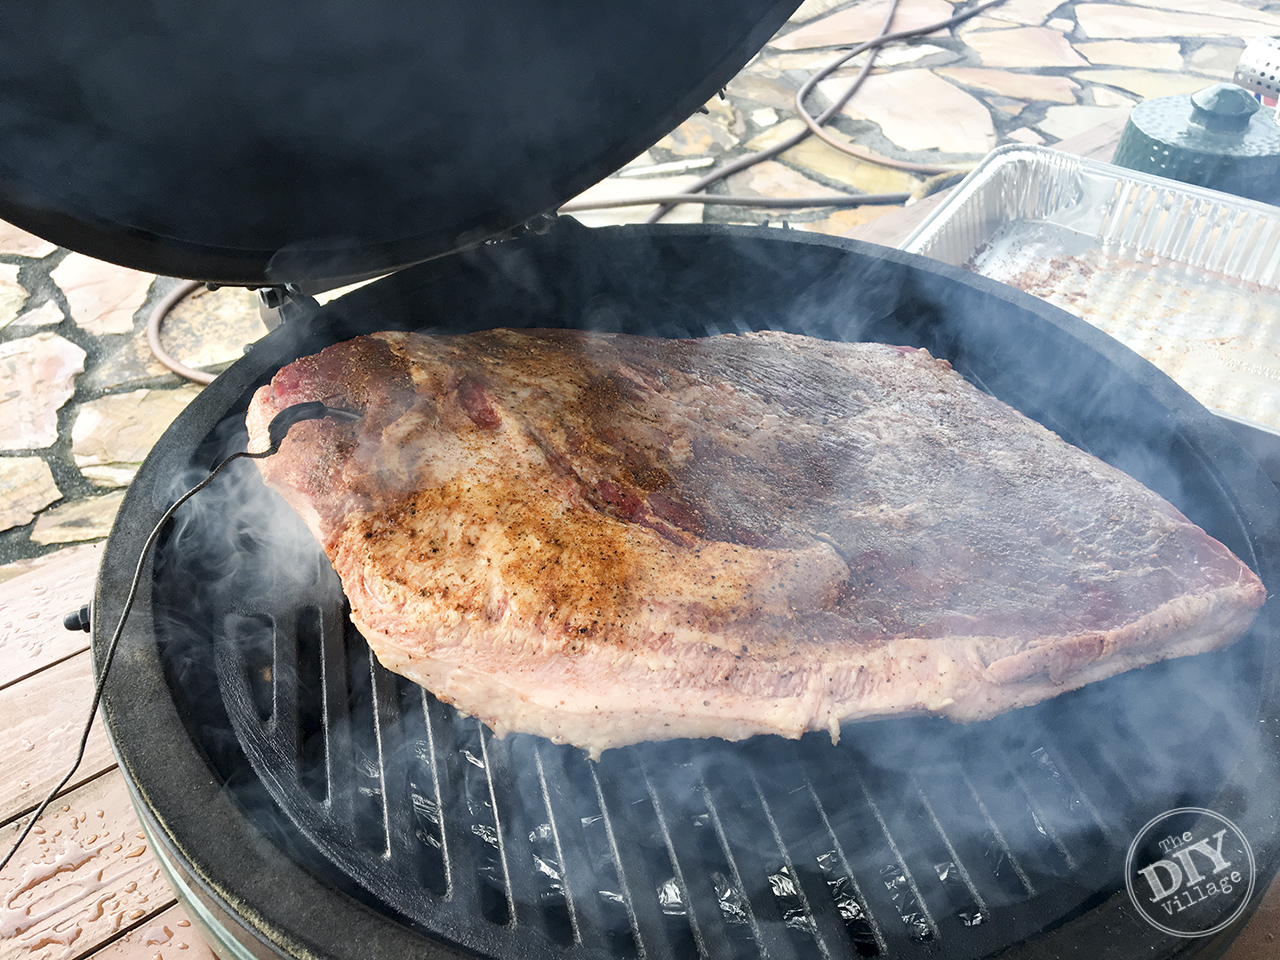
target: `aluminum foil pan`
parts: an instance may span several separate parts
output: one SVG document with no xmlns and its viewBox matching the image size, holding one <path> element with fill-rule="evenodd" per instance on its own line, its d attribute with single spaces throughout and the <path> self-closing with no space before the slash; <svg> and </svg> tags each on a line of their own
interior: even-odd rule
<svg viewBox="0 0 1280 960">
<path fill-rule="evenodd" d="M 1122 342 L 1164 371 L 1207 407 L 1231 421 L 1266 432 L 1280 445 L 1280 208 L 1043 148 L 1009 145 L 989 154 L 946 201 L 904 241 L 902 247 L 1012 285 L 1074 313 Z"/>
</svg>

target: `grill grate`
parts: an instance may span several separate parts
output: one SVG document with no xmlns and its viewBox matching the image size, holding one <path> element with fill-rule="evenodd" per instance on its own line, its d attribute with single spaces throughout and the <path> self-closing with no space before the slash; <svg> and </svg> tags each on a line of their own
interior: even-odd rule
<svg viewBox="0 0 1280 960">
<path fill-rule="evenodd" d="M 1120 872 L 1129 836 L 1153 813 L 1188 800 L 1187 786 L 1143 771 L 1135 691 L 1152 677 L 1123 677 L 1008 717 L 964 728 L 933 719 L 867 723 L 849 729 L 839 747 L 820 734 L 793 742 L 764 737 L 737 744 L 685 740 L 610 750 L 595 764 L 579 750 L 522 734 L 497 741 L 486 728 L 381 667 L 349 622 L 338 579 L 317 552 L 318 577 L 300 585 L 285 573 L 225 614 L 212 656 L 231 727 L 253 770 L 294 825 L 372 904 L 436 937 L 494 956 L 655 958 L 980 957 L 1047 927 L 1124 887 Z M 1190 733 L 1178 747 L 1189 765 L 1209 759 Z M 1196 668 L 1173 662 L 1143 673 L 1166 673 Z"/>
<path fill-rule="evenodd" d="M 1276 771 L 1274 625 L 1267 619 L 1230 650 L 1148 668 L 979 725 L 908 719 L 853 725 L 837 747 L 824 738 L 656 743 L 607 752 L 601 763 L 529 736 L 495 742 L 484 729 L 379 668 L 348 624 L 332 572 L 296 516 L 239 462 L 182 510 L 156 552 L 149 601 L 135 611 L 103 703 L 118 753 L 177 864 L 210 884 L 205 898 L 251 946 L 353 957 L 435 955 L 440 941 L 486 957 L 955 957 L 1201 953 L 1215 944 L 1164 940 L 1130 911 L 1121 876 L 1128 841 L 1151 816 L 1178 806 L 1209 806 L 1229 815 L 1257 842 L 1264 879 L 1275 875 L 1274 806 Z M 336 300 L 311 322 L 277 330 L 187 409 L 135 479 L 112 536 L 95 600 L 98 624 L 110 622 L 153 520 L 223 454 L 242 447 L 248 395 L 286 361 L 375 328 L 460 332 L 488 327 L 572 325 L 666 337 L 780 327 L 813 336 L 924 345 L 980 386 L 1159 491 L 1271 581 L 1277 544 L 1274 491 L 1191 403 L 1160 375 L 1083 323 L 999 285 L 897 252 L 830 238 L 706 225 L 585 231 L 564 218 L 545 236 L 487 246 L 411 268 Z M 337 892 L 321 902 L 306 871 Z M 188 797 L 217 798 L 192 811 Z"/>
</svg>

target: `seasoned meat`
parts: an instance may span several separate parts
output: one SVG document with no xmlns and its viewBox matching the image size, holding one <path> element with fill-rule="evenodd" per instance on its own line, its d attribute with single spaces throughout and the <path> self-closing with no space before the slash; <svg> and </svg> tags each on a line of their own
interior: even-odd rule
<svg viewBox="0 0 1280 960">
<path fill-rule="evenodd" d="M 359 422 L 309 421 L 294 427 L 277 455 L 259 462 L 265 480 L 303 515 L 340 574 L 356 624 L 384 664 L 503 733 L 521 730 L 599 750 L 653 738 L 792 736 L 862 718 L 931 712 L 965 721 L 986 718 L 1154 661 L 1222 647 L 1246 630 L 1266 595 L 1258 578 L 1225 548 L 1150 490 L 977 389 L 926 351 L 877 344 L 829 342 L 774 332 L 678 341 L 575 332 L 496 330 L 461 337 L 382 332 L 339 344 L 287 366 L 256 394 L 247 416 L 252 448 L 262 449 L 269 419 L 290 404 L 315 400 L 364 414 Z"/>
</svg>

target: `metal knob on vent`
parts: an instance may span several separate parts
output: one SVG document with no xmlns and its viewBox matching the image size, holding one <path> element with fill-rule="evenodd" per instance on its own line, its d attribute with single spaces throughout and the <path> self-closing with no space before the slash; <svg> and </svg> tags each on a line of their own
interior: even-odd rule
<svg viewBox="0 0 1280 960">
<path fill-rule="evenodd" d="M 1161 98 L 1140 103 L 1133 110 L 1123 132 L 1112 162 L 1120 166 L 1275 204 L 1280 200 L 1280 128 L 1270 111 L 1262 111 L 1255 97 L 1237 84 L 1218 83 L 1192 94 Z"/>
</svg>

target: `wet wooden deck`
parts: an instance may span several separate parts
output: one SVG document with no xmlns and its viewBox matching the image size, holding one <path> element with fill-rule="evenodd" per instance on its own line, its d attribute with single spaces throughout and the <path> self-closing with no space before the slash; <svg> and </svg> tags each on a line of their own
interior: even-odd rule
<svg viewBox="0 0 1280 960">
<path fill-rule="evenodd" d="M 42 816 L 16 857 L 0 874 L 0 958 L 7 960 L 76 960 L 87 957 L 116 960 L 210 960 L 215 956 L 194 930 L 184 909 L 178 905 L 143 835 L 100 721 L 95 724 L 81 768 L 53 806 Z M 90 600 L 101 546 L 74 547 L 52 555 L 41 568 L 0 585 L 0 722 L 4 723 L 0 757 L 0 844 L 6 852 L 32 811 L 64 774 L 73 757 L 92 696 L 92 674 L 87 633 L 65 630 L 62 616 Z"/>
</svg>

